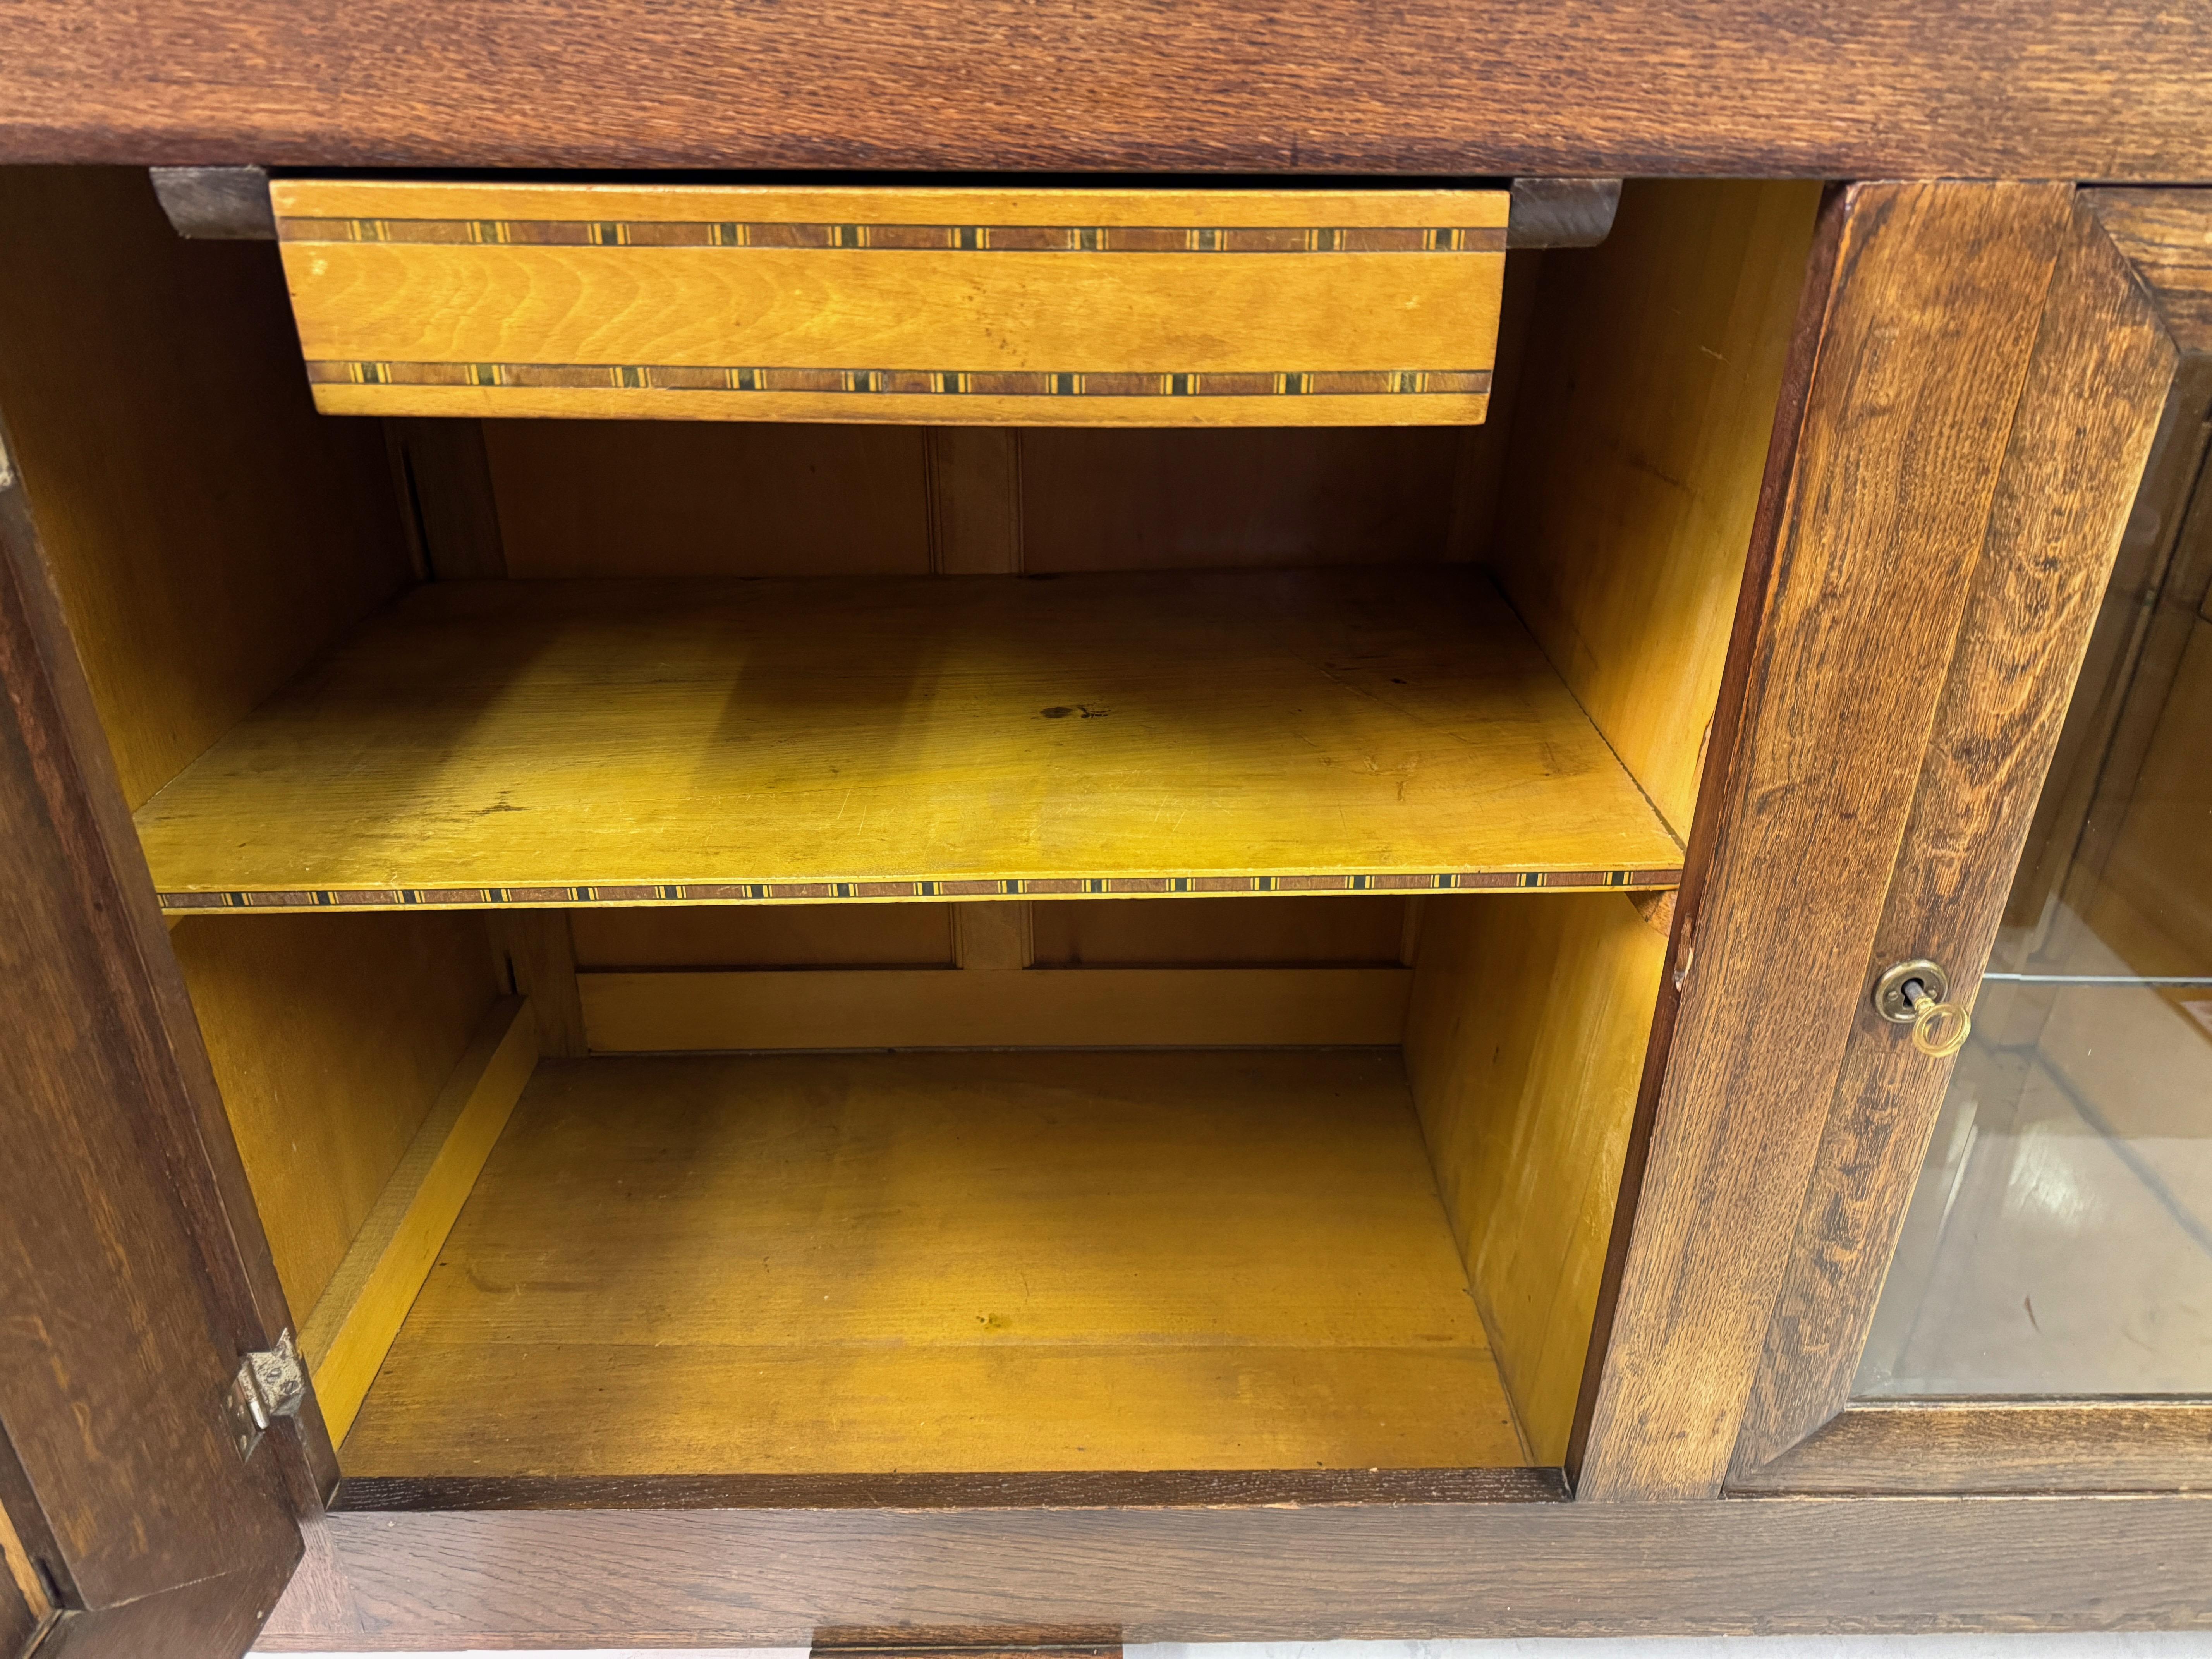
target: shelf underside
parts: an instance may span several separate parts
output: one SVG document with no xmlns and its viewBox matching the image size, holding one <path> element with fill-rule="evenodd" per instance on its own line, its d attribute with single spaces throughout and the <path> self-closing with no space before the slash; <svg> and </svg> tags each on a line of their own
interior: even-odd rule
<svg viewBox="0 0 2212 1659">
<path fill-rule="evenodd" d="M 432 584 L 413 592 L 235 727 L 140 810 L 137 822 L 166 908 L 728 902 L 1034 895 L 1673 885 L 1680 848 L 1487 580 L 1463 566 L 1012 578 Z"/>
<path fill-rule="evenodd" d="M 1396 1051 L 1099 1051 L 599 1059 L 542 1065 L 494 1151 L 341 1450 L 347 1477 L 1509 1468 L 1525 1461 L 1443 1209 Z"/>
</svg>

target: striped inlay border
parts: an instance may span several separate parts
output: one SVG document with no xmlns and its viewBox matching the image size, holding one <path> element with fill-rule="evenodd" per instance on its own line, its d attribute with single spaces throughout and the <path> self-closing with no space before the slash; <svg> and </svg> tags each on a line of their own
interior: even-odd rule
<svg viewBox="0 0 2212 1659">
<path fill-rule="evenodd" d="M 161 908 L 174 913 L 254 909 L 561 907 L 866 902 L 1013 897 L 1059 897 L 1541 890 L 1662 890 L 1679 886 L 1681 871 L 1677 868 L 1598 871 L 1493 871 L 1424 873 L 1218 876 L 1152 876 L 835 882 L 620 883 L 564 885 L 160 892 Z"/>
<path fill-rule="evenodd" d="M 1307 254 L 1378 252 L 1504 253 L 1507 244 L 1504 226 L 1307 227 L 1171 226 L 1152 227 L 751 222 L 416 219 L 300 216 L 276 221 L 281 241 L 544 246 L 852 250 L 855 251 Z"/>
<path fill-rule="evenodd" d="M 306 369 L 312 385 L 588 389 L 749 393 L 801 392 L 866 396 L 895 394 L 939 396 L 1178 398 L 1334 396 L 1486 396 L 1492 379 L 1489 370 L 1261 370 L 1235 372 L 975 371 L 923 369 L 308 360 Z"/>
</svg>

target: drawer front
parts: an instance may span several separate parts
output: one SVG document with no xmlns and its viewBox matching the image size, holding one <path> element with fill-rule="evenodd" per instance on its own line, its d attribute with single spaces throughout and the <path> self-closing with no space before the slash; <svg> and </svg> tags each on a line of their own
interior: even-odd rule
<svg viewBox="0 0 2212 1659">
<path fill-rule="evenodd" d="M 1414 424 L 1480 422 L 1487 407 L 1504 256 L 1508 197 L 1504 191 L 1220 191 L 560 186 L 293 179 L 271 185 L 283 258 L 314 398 L 326 413 L 1103 425 Z"/>
</svg>

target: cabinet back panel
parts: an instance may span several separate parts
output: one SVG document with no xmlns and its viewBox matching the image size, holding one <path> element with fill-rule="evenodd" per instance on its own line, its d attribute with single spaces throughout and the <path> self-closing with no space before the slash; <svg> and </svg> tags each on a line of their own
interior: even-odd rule
<svg viewBox="0 0 2212 1659">
<path fill-rule="evenodd" d="M 1393 896 L 1292 896 L 1131 902 L 1038 901 L 1031 905 L 1034 960 L 1040 964 L 1106 966 L 1230 964 L 1395 964 L 1401 961 L 1407 934 L 1409 899 Z"/>
<path fill-rule="evenodd" d="M 1028 573 L 1419 562 L 1449 556 L 1459 471 L 1504 443 L 1498 428 L 1009 429 L 514 419 L 482 422 L 508 574 L 518 578 Z"/>
<path fill-rule="evenodd" d="M 949 903 L 913 903 L 580 909 L 570 912 L 576 966 L 586 970 L 699 968 L 950 967 L 954 962 L 952 906 Z"/>
<path fill-rule="evenodd" d="M 411 574 L 378 426 L 319 417 L 301 374 L 280 270 L 267 244 L 182 240 L 173 232 L 141 170 L 18 167 L 0 172 L 0 399 L 41 538 L 131 806 L 137 806 L 343 630 L 400 588 Z"/>
<path fill-rule="evenodd" d="M 483 422 L 509 575 L 520 578 L 720 575 L 924 574 L 931 568 L 923 433 L 921 428 L 547 420 Z"/>
<path fill-rule="evenodd" d="M 352 916 L 248 916 L 185 919 L 171 933 L 225 1106 L 295 1323 L 306 1321 L 498 991 L 482 919 L 466 913 Z"/>
<path fill-rule="evenodd" d="M 1660 981 L 1667 939 L 1626 896 L 1602 896 L 1551 901 L 1437 896 L 1425 901 L 1419 955 L 1407 1030 L 1406 1061 L 1444 1200 L 1505 1383 L 1536 1462 L 1563 1461 L 1584 1364 L 1645 1047 Z"/>
<path fill-rule="evenodd" d="M 1354 428 L 1200 431 L 1032 429 L 1019 435 L 1023 567 L 1033 572 L 1405 562 L 1445 556 L 1461 432 L 1453 428 Z"/>
<path fill-rule="evenodd" d="M 1820 191 L 1817 183 L 1636 182 L 1626 187 L 1613 233 L 1598 248 L 1547 253 L 1489 562 L 1501 587 L 1597 726 L 1677 835 L 1687 839 L 1705 737 L 1717 695 Z"/>
<path fill-rule="evenodd" d="M 1390 964 L 1407 959 L 1413 902 L 1400 896 L 1364 896 L 1000 902 L 577 909 L 569 912 L 576 967 L 586 971 L 688 968 L 802 968 Z M 986 959 L 971 943 L 964 953 L 954 938 L 957 926 L 987 910 L 1026 932 L 1012 960 Z"/>
</svg>

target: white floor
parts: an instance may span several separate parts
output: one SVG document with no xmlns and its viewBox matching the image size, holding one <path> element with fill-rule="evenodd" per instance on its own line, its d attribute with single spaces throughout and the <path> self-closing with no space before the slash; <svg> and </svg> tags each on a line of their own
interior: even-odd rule
<svg viewBox="0 0 2212 1659">
<path fill-rule="evenodd" d="M 2124 1632 L 2084 1634 L 1948 1634 L 1917 1636 L 1623 1638 L 1187 1644 L 1131 1644 L 1126 1659 L 2212 1659 L 2212 1632 Z M 806 1650 L 566 1650 L 572 1659 L 614 1659 L 634 1653 L 656 1659 L 805 1659 Z M 457 1656 L 430 1655 L 419 1659 L 458 1659 Z M 330 1655 L 320 1659 L 353 1659 L 352 1656 Z"/>
</svg>

